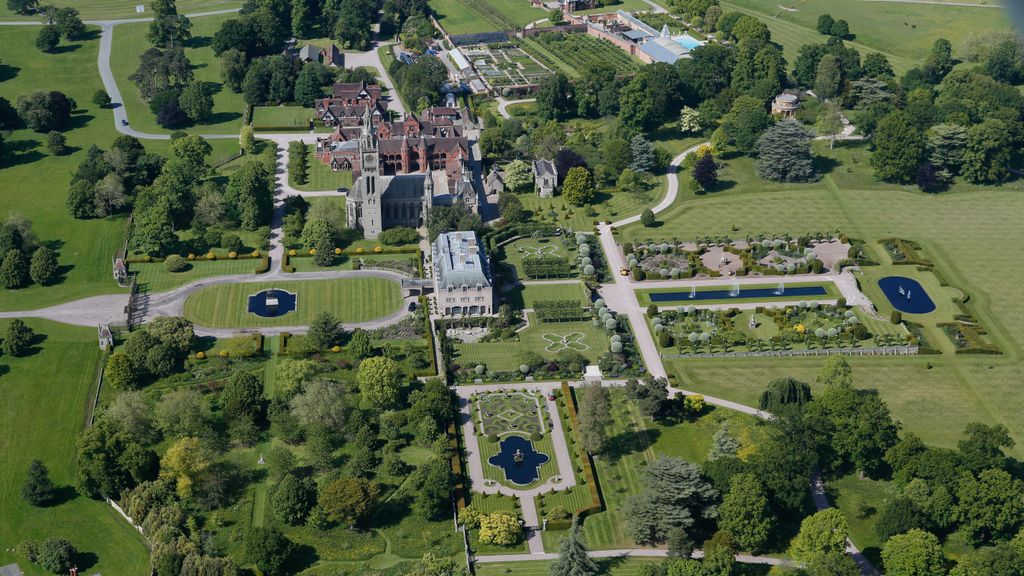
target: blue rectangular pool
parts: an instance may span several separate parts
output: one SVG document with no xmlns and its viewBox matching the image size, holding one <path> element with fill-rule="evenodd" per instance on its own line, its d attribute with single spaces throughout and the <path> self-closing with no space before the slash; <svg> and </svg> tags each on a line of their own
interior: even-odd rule
<svg viewBox="0 0 1024 576">
<path fill-rule="evenodd" d="M 688 50 L 692 50 L 702 45 L 700 41 L 688 35 L 684 35 L 682 36 L 678 36 L 673 38 L 676 42 Z"/>
<path fill-rule="evenodd" d="M 732 299 L 739 300 L 745 300 L 784 297 L 823 296 L 829 294 L 824 286 L 796 286 L 794 287 L 785 287 L 781 292 L 776 288 L 741 288 L 737 295 L 733 295 L 732 289 L 728 288 L 715 290 L 699 291 L 693 293 L 689 290 L 675 292 L 649 293 L 651 302 L 666 302 L 716 300 Z"/>
</svg>

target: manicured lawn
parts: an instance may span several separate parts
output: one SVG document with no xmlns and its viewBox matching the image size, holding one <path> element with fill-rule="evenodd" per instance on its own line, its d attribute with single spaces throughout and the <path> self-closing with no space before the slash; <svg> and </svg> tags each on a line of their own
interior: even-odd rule
<svg viewBox="0 0 1024 576">
<path fill-rule="evenodd" d="M 47 3 L 60 7 L 70 6 L 79 10 L 83 19 L 111 19 L 152 17 L 151 4 L 137 0 L 55 0 Z M 229 9 L 237 9 L 243 5 L 242 0 L 177 0 L 176 4 L 179 12 L 183 14 Z M 0 8 L 0 19 L 9 20 L 33 20 L 33 17 L 12 13 L 4 3 Z M 145 6 L 145 12 L 141 14 L 136 12 L 136 6 L 141 4 Z"/>
<path fill-rule="evenodd" d="M 65 134 L 71 154 L 53 157 L 46 149 L 46 135 L 24 130 L 3 133 L 3 138 L 7 156 L 0 164 L 0 219 L 12 212 L 20 214 L 32 221 L 35 234 L 59 253 L 61 276 L 56 284 L 46 287 L 33 286 L 16 290 L 0 290 L 0 310 L 26 310 L 93 295 L 120 292 L 111 275 L 111 259 L 123 240 L 125 226 L 123 217 L 77 221 L 69 215 L 66 205 L 66 195 L 71 176 L 93 143 L 107 150 L 116 136 L 111 112 L 92 106 L 92 94 L 102 87 L 96 68 L 99 41 L 97 28 L 89 28 L 92 39 L 71 44 L 58 54 L 44 54 L 34 47 L 37 27 L 0 27 L 0 43 L 2 55 L 0 95 L 14 104 L 18 96 L 38 90 L 59 90 L 76 100 L 80 108 L 72 117 L 71 128 Z M 167 147 L 146 145 L 148 149 L 159 152 Z"/>
<path fill-rule="evenodd" d="M 801 44 L 823 42 L 828 39 L 815 31 L 818 15 L 829 12 L 835 19 L 846 19 L 855 38 L 850 44 L 862 51 L 878 51 L 887 54 L 898 74 L 921 63 L 927 55 L 935 39 L 946 38 L 952 43 L 955 52 L 971 34 L 1010 29 L 1010 22 L 1005 12 L 1001 9 L 880 2 L 838 2 L 827 0 L 809 0 L 797 3 L 794 11 L 781 10 L 778 2 L 771 0 L 731 0 L 721 3 L 726 11 L 739 10 L 753 14 L 768 24 L 774 40 L 784 45 L 786 58 L 792 67 Z"/>
<path fill-rule="evenodd" d="M 77 495 L 74 491 L 76 440 L 85 423 L 87 406 L 91 402 L 99 354 L 96 343 L 96 330 L 91 328 L 73 328 L 50 322 L 30 321 L 29 325 L 46 338 L 29 357 L 15 358 L 6 355 L 0 360 L 4 393 L 4 417 L 0 419 L 0 539 L 4 544 L 0 549 L 0 564 L 18 562 L 28 576 L 39 576 L 48 573 L 16 557 L 8 550 L 23 539 L 41 540 L 52 536 L 66 538 L 81 552 L 78 566 L 88 573 L 143 574 L 148 570 L 148 551 L 140 534 L 104 503 Z M 44 508 L 33 508 L 22 500 L 20 491 L 28 465 L 34 459 L 42 460 L 49 470 L 51 478 L 66 499 L 62 503 Z M 0 321 L 0 326 L 6 328 L 6 321 Z"/>
<path fill-rule="evenodd" d="M 468 0 L 430 0 L 429 4 L 441 24 L 449 34 L 463 34 L 475 32 L 481 32 L 496 31 L 503 27 L 501 22 L 488 14 L 482 7 L 476 6 Z M 525 4 L 523 10 L 528 9 Z"/>
<path fill-rule="evenodd" d="M 786 284 L 786 288 L 811 287 L 823 287 L 827 293 L 819 296 L 788 296 L 784 293 L 777 296 L 773 295 L 748 299 L 743 298 L 743 290 L 767 289 L 774 290 L 778 287 L 778 282 L 772 282 L 773 278 L 766 280 L 766 284 L 741 285 L 739 295 L 735 298 L 727 298 L 703 300 L 692 300 L 688 298 L 689 289 L 683 288 L 657 288 L 636 290 L 638 302 L 642 306 L 647 306 L 652 303 L 650 294 L 683 293 L 683 299 L 669 302 L 656 302 L 661 309 L 672 309 L 680 306 L 710 304 L 716 304 L 788 301 L 809 301 L 834 299 L 840 296 L 839 290 L 832 282 L 810 283 L 798 283 Z M 718 291 L 732 289 L 728 284 L 724 286 L 697 286 L 696 292 Z M 784 279 L 781 275 L 778 279 Z"/>
<path fill-rule="evenodd" d="M 530 326 L 521 332 L 519 341 L 492 342 L 467 344 L 455 342 L 456 362 L 464 366 L 485 365 L 490 371 L 503 371 L 516 370 L 519 364 L 517 356 L 520 352 L 531 351 L 553 359 L 559 350 L 565 349 L 566 345 L 562 343 L 561 338 L 566 337 L 571 347 L 594 362 L 607 351 L 609 339 L 604 330 L 593 326 L 590 322 L 574 322 L 538 323 L 534 315 L 530 314 Z"/>
<path fill-rule="evenodd" d="M 260 261 L 260 259 L 224 260 L 212 261 L 194 261 L 190 263 L 191 268 L 183 272 L 173 273 L 168 271 L 163 263 L 131 264 L 129 270 L 137 274 L 137 283 L 141 290 L 151 293 L 157 293 L 166 291 L 199 279 L 213 276 L 243 274 L 253 274 Z"/>
<path fill-rule="evenodd" d="M 657 178 L 649 191 L 638 194 L 608 190 L 603 190 L 598 192 L 592 205 L 587 207 L 577 207 L 567 204 L 559 193 L 553 198 L 541 198 L 534 193 L 518 195 L 524 208 L 533 214 L 535 219 L 545 222 L 566 226 L 578 231 L 589 231 L 594 229 L 595 221 L 613 221 L 639 214 L 645 208 L 656 205 L 665 194 L 665 178 Z"/>
<path fill-rule="evenodd" d="M 190 296 L 185 302 L 184 315 L 198 325 L 212 328 L 261 327 L 306 325 L 320 312 L 330 312 L 342 322 L 362 322 L 385 316 L 398 310 L 401 304 L 401 291 L 399 285 L 393 281 L 376 278 L 349 278 L 337 280 L 254 282 L 223 285 L 206 288 Z M 271 288 L 281 289 L 297 294 L 296 311 L 275 318 L 262 318 L 247 312 L 247 302 L 250 295 Z"/>
<path fill-rule="evenodd" d="M 237 13 L 193 18 L 192 38 L 186 45 L 185 53 L 192 65 L 194 79 L 215 84 L 217 91 L 213 96 L 214 104 L 213 115 L 206 123 L 185 128 L 186 132 L 208 134 L 237 134 L 242 126 L 242 114 L 245 106 L 241 94 L 236 94 L 222 84 L 220 73 L 220 62 L 210 46 L 210 40 L 225 20 L 237 18 Z M 140 55 L 151 46 L 147 39 L 148 23 L 118 25 L 114 30 L 111 66 L 126 106 L 130 123 L 137 130 L 153 133 L 168 133 L 172 132 L 159 126 L 147 103 L 142 99 L 136 86 L 127 78 L 138 69 Z"/>
<path fill-rule="evenodd" d="M 307 182 L 299 185 L 294 179 L 293 175 L 289 173 L 290 185 L 301 191 L 334 191 L 341 188 L 350 189 L 353 183 L 352 172 L 347 170 L 333 171 L 329 165 L 316 158 L 314 152 L 315 146 L 307 146 L 307 167 L 308 171 Z"/>
<path fill-rule="evenodd" d="M 516 287 L 511 291 L 502 294 L 515 309 L 532 308 L 537 301 L 546 300 L 578 300 L 582 306 L 589 305 L 589 300 L 585 288 L 581 282 L 570 284 L 532 284 Z"/>
<path fill-rule="evenodd" d="M 259 106 L 254 108 L 252 125 L 256 131 L 280 130 L 291 129 L 301 132 L 308 132 L 310 123 L 314 116 L 314 109 L 297 106 Z"/>
</svg>

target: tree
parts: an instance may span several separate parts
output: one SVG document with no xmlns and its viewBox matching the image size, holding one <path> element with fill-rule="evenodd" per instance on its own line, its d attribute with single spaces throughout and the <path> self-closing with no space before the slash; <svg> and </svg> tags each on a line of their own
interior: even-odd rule
<svg viewBox="0 0 1024 576">
<path fill-rule="evenodd" d="M 503 178 L 508 189 L 514 193 L 520 193 L 528 191 L 533 185 L 534 181 L 532 167 L 526 161 L 516 159 L 510 162 L 503 167 Z"/>
<path fill-rule="evenodd" d="M 966 438 L 959 441 L 958 446 L 963 467 L 976 473 L 988 468 L 1003 468 L 1006 464 L 1006 457 L 1002 449 L 1011 449 L 1016 445 L 1005 425 L 999 424 L 990 426 L 982 423 L 974 422 L 968 424 L 965 429 Z"/>
<path fill-rule="evenodd" d="M 825 54 L 819 61 L 816 71 L 814 88 L 817 96 L 823 99 L 829 99 L 833 98 L 839 94 L 841 90 L 843 81 L 843 71 L 842 66 L 839 60 L 835 55 L 829 54 Z"/>
<path fill-rule="evenodd" d="M 726 142 L 733 145 L 741 152 L 749 154 L 754 151 L 761 133 L 771 124 L 771 120 L 761 100 L 750 96 L 740 96 L 734 102 L 729 112 L 723 116 L 720 130 Z"/>
<path fill-rule="evenodd" d="M 343 388 L 340 383 L 328 380 L 314 380 L 305 384 L 303 391 L 291 399 L 290 406 L 291 414 L 304 426 L 308 429 L 323 427 L 332 431 L 341 429 L 345 422 L 345 408 Z"/>
<path fill-rule="evenodd" d="M 203 123 L 209 118 L 212 113 L 214 104 L 212 96 L 205 83 L 200 81 L 191 81 L 182 92 L 178 100 L 181 108 L 194 123 Z"/>
<path fill-rule="evenodd" d="M 33 460 L 29 466 L 26 479 L 22 486 L 21 494 L 23 499 L 31 505 L 37 507 L 44 506 L 50 502 L 54 496 L 55 492 L 55 488 L 49 477 L 47 467 L 39 460 Z"/>
<path fill-rule="evenodd" d="M 515 194 L 502 194 L 499 199 L 498 205 L 500 217 L 507 222 L 520 222 L 525 218 L 523 204 Z"/>
<path fill-rule="evenodd" d="M 646 74 L 638 74 L 621 89 L 619 100 L 619 119 L 626 126 L 635 130 L 650 130 L 662 122 L 661 111 L 656 108 L 656 104 L 651 96 L 653 89 Z"/>
<path fill-rule="evenodd" d="M 567 77 L 559 71 L 543 78 L 537 90 L 537 105 L 540 116 L 545 119 L 552 120 L 562 120 L 568 117 L 572 111 L 571 100 L 571 86 Z"/>
<path fill-rule="evenodd" d="M 581 397 L 579 419 L 581 440 L 584 449 L 592 455 L 600 454 L 604 449 L 608 438 L 606 428 L 611 422 L 610 398 L 607 389 L 596 383 L 583 387 Z"/>
<path fill-rule="evenodd" d="M 924 153 L 924 140 L 919 130 L 909 122 L 907 115 L 901 111 L 895 111 L 886 115 L 879 121 L 873 137 L 875 148 L 870 161 L 876 176 L 883 181 L 899 183 L 908 183 L 913 181 L 920 160 Z"/>
<path fill-rule="evenodd" d="M 990 118 L 969 128 L 966 134 L 966 143 L 963 154 L 963 175 L 970 181 L 977 184 L 992 184 L 1004 181 L 1009 175 L 1008 167 L 1012 164 L 1012 153 L 1016 140 L 1006 122 L 996 118 Z"/>
<path fill-rule="evenodd" d="M 655 215 L 651 209 L 647 208 L 642 212 L 641 217 L 641 222 L 644 227 L 654 227 L 657 223 Z"/>
<path fill-rule="evenodd" d="M 777 411 L 784 405 L 802 406 L 811 400 L 811 389 L 806 383 L 787 377 L 771 381 L 760 397 L 759 409 L 771 412 Z"/>
<path fill-rule="evenodd" d="M 298 478 L 291 474 L 286 474 L 274 490 L 271 500 L 272 507 L 277 517 L 283 522 L 290 525 L 297 525 L 304 522 L 310 510 L 316 502 L 316 488 L 311 478 Z"/>
<path fill-rule="evenodd" d="M 886 451 L 897 443 L 897 425 L 893 421 L 886 405 L 876 393 L 855 390 L 848 380 L 840 379 L 825 386 L 820 396 L 812 406 L 811 411 L 829 425 L 830 445 L 837 458 L 852 464 L 860 471 L 875 472 L 881 468 Z"/>
<path fill-rule="evenodd" d="M 582 532 L 577 521 L 574 521 L 569 533 L 560 543 L 559 556 L 550 566 L 550 576 L 596 576 L 599 572 L 599 568 L 589 556 L 586 548 L 582 540 Z"/>
<path fill-rule="evenodd" d="M 837 19 L 833 24 L 830 30 L 829 35 L 839 38 L 847 38 L 850 34 L 849 26 L 846 20 L 841 19 Z"/>
<path fill-rule="evenodd" d="M 208 407 L 199 393 L 193 390 L 182 389 L 164 395 L 158 401 L 154 412 L 160 428 L 166 437 L 180 437 L 197 436 L 207 434 L 210 428 L 211 415 Z"/>
<path fill-rule="evenodd" d="M 224 415 L 227 420 L 235 422 L 242 421 L 255 422 L 261 418 L 263 409 L 263 383 L 251 373 L 243 371 L 237 371 L 228 381 L 221 392 L 219 400 Z"/>
<path fill-rule="evenodd" d="M 639 134 L 633 137 L 630 141 L 630 155 L 631 159 L 629 168 L 635 172 L 648 172 L 653 169 L 656 161 L 656 157 L 654 149 L 650 141 Z"/>
<path fill-rule="evenodd" d="M 757 553 L 763 550 L 770 536 L 774 521 L 768 507 L 768 499 L 760 482 L 751 474 L 744 474 L 733 475 L 729 492 L 725 495 L 719 509 L 719 528 L 732 534 L 739 548 Z"/>
<path fill-rule="evenodd" d="M 39 546 L 37 558 L 37 563 L 44 569 L 54 574 L 67 574 L 73 565 L 78 552 L 71 543 L 62 538 L 50 537 L 43 541 Z"/>
<path fill-rule="evenodd" d="M 139 88 L 140 94 L 147 101 L 153 99 L 158 93 L 171 89 L 178 91 L 192 80 L 192 74 L 191 65 L 181 46 L 174 46 L 164 49 L 153 47 L 145 51 L 139 58 L 139 66 L 129 78 Z"/>
<path fill-rule="evenodd" d="M 7 8 L 12 12 L 20 14 L 28 14 L 37 9 L 39 5 L 38 0 L 7 0 Z"/>
<path fill-rule="evenodd" d="M 116 432 L 146 444 L 156 439 L 157 435 L 156 426 L 153 413 L 153 403 L 144 393 L 137 391 L 127 391 L 118 393 L 114 399 L 107 405 L 103 412 L 103 417 Z"/>
<path fill-rule="evenodd" d="M 15 289 L 23 287 L 28 281 L 27 267 L 24 256 L 20 250 L 14 249 L 8 250 L 0 264 L 0 279 L 6 289 Z"/>
<path fill-rule="evenodd" d="M 77 9 L 68 7 L 55 9 L 51 7 L 46 7 L 45 12 L 48 23 L 54 25 L 60 31 L 61 35 L 68 39 L 80 37 L 85 32 L 86 28 Z"/>
<path fill-rule="evenodd" d="M 638 544 L 664 542 L 672 528 L 686 529 L 693 525 L 696 518 L 713 518 L 716 514 L 715 500 L 718 494 L 701 475 L 698 466 L 677 458 L 663 457 L 648 465 L 644 472 L 644 489 L 638 494 L 627 499 L 624 511 L 628 523 L 627 531 Z"/>
<path fill-rule="evenodd" d="M 161 478 L 166 478 L 174 483 L 177 495 L 183 499 L 188 499 L 193 495 L 196 484 L 200 482 L 212 465 L 210 450 L 196 437 L 185 437 L 178 440 L 168 448 L 161 460 L 160 472 Z"/>
<path fill-rule="evenodd" d="M 70 120 L 70 115 L 76 106 L 75 102 L 60 92 L 54 91 L 49 92 L 37 91 L 27 95 L 19 96 L 16 103 L 17 111 L 20 118 L 29 128 L 39 133 L 45 133 L 66 127 Z"/>
<path fill-rule="evenodd" d="M 768 180 L 787 182 L 805 182 L 817 179 L 811 155 L 811 145 L 812 135 L 795 120 L 787 119 L 772 126 L 761 135 L 757 143 L 758 156 L 756 166 L 759 177 Z"/>
<path fill-rule="evenodd" d="M 109 173 L 101 181 L 96 183 L 94 187 L 94 205 L 96 217 L 106 217 L 115 213 L 127 203 L 124 184 L 120 176 L 115 173 Z"/>
<path fill-rule="evenodd" d="M 15 318 L 8 324 L 6 332 L 2 341 L 2 349 L 4 353 L 12 356 L 19 357 L 25 354 L 29 349 L 36 335 L 33 329 L 29 327 L 20 319 Z"/>
<path fill-rule="evenodd" d="M 252 160 L 230 175 L 224 198 L 231 211 L 239 221 L 244 230 L 255 230 L 261 226 L 269 224 L 273 209 L 273 201 L 274 187 L 272 181 L 272 173 L 262 161 Z"/>
<path fill-rule="evenodd" d="M 63 155 L 67 153 L 66 137 L 61 133 L 57 131 L 50 131 L 47 136 L 47 148 L 50 153 L 55 156 Z"/>
<path fill-rule="evenodd" d="M 700 102 L 713 98 L 731 84 L 733 70 L 735 63 L 735 48 L 716 43 L 708 43 L 693 50 L 690 54 L 691 58 L 680 58 L 675 65 L 679 76 L 685 88 L 684 93 L 693 95 L 688 98 L 688 104 L 695 105 Z"/>
<path fill-rule="evenodd" d="M 984 68 L 987 74 L 997 80 L 1011 84 L 1018 84 L 1024 71 L 1024 49 L 1016 39 L 1003 39 L 992 48 L 984 62 Z"/>
<path fill-rule="evenodd" d="M 945 573 L 945 561 L 938 538 L 932 534 L 923 530 L 913 529 L 904 534 L 894 536 L 886 542 L 881 552 L 886 574 L 893 576 L 940 576 Z"/>
<path fill-rule="evenodd" d="M 56 26 L 51 25 L 47 25 L 41 28 L 36 38 L 36 47 L 43 52 L 51 53 L 56 48 L 60 41 L 60 33 Z"/>
<path fill-rule="evenodd" d="M 501 511 L 480 516 L 479 538 L 481 542 L 505 546 L 510 546 L 518 543 L 522 535 L 522 529 L 517 518 L 508 512 Z"/>
<path fill-rule="evenodd" d="M 270 576 L 280 574 L 284 565 L 294 548 L 294 544 L 276 528 L 255 527 L 250 529 L 246 535 L 245 542 L 245 552 L 249 560 L 255 564 L 263 574 Z"/>
<path fill-rule="evenodd" d="M 413 509 L 422 519 L 433 520 L 440 519 L 451 512 L 451 488 L 453 481 L 450 459 L 441 457 L 435 457 L 418 467 L 411 481 L 416 493 L 413 503 Z"/>
<path fill-rule="evenodd" d="M 326 486 L 319 495 L 319 504 L 331 522 L 342 522 L 351 528 L 363 520 L 369 518 L 377 503 L 379 496 L 379 490 L 376 484 L 363 478 L 348 477 L 335 480 Z"/>
<path fill-rule="evenodd" d="M 564 180 L 563 185 L 562 193 L 566 201 L 570 204 L 576 206 L 582 206 L 589 205 L 593 200 L 596 193 L 596 186 L 591 172 L 582 166 L 570 169 Z"/>
<path fill-rule="evenodd" d="M 816 29 L 819 33 L 825 35 L 830 35 L 835 21 L 830 14 L 822 14 L 818 17 Z"/>
<path fill-rule="evenodd" d="M 955 124 L 939 124 L 931 127 L 926 131 L 926 142 L 929 162 L 940 170 L 944 170 L 950 174 L 959 174 L 963 160 L 964 150 L 967 144 L 967 130 L 962 126 Z"/>
<path fill-rule="evenodd" d="M 844 127 L 839 106 L 833 102 L 827 102 L 824 108 L 820 114 L 815 124 L 815 128 L 820 135 L 829 137 L 830 149 L 832 149 L 837 136 L 841 133 Z"/>
<path fill-rule="evenodd" d="M 692 174 L 693 180 L 699 185 L 701 193 L 712 190 L 718 185 L 718 165 L 715 160 L 713 155 L 709 152 L 699 157 L 694 166 Z"/>
<path fill-rule="evenodd" d="M 30 277 L 34 283 L 44 286 L 50 284 L 55 278 L 58 271 L 58 263 L 54 252 L 46 246 L 42 246 L 33 253 L 29 270 Z"/>
<path fill-rule="evenodd" d="M 401 369 L 397 362 L 390 358 L 379 356 L 377 357 L 369 358 L 360 363 L 357 375 L 357 382 L 364 400 L 379 409 L 385 409 L 393 407 L 398 399 L 398 393 L 402 379 Z"/>
<path fill-rule="evenodd" d="M 175 47 L 181 44 L 186 40 L 191 39 L 191 22 L 186 16 L 177 14 L 156 17 L 150 24 L 147 37 L 151 44 L 163 48 Z"/>
<path fill-rule="evenodd" d="M 845 517 L 837 508 L 828 508 L 805 518 L 801 523 L 800 530 L 791 543 L 790 552 L 793 558 L 803 562 L 810 562 L 822 556 L 837 553 L 841 554 L 845 552 L 848 535 L 848 525 Z"/>
<path fill-rule="evenodd" d="M 138 376 L 134 367 L 128 356 L 123 352 L 118 351 L 111 354 L 106 363 L 104 374 L 105 379 L 116 389 L 121 390 L 130 390 L 138 387 Z"/>
</svg>

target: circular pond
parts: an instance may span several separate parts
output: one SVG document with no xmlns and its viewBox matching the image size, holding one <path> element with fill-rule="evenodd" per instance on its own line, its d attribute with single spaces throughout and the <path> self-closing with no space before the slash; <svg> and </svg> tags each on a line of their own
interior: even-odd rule
<svg viewBox="0 0 1024 576">
<path fill-rule="evenodd" d="M 880 279 L 878 283 L 879 287 L 894 308 L 902 312 L 916 314 L 922 314 L 934 311 L 936 307 L 933 301 L 918 281 L 910 278 L 899 276 L 889 276 Z"/>
<path fill-rule="evenodd" d="M 258 316 L 268 318 L 272 318 L 281 316 L 295 310 L 296 306 L 297 295 L 280 289 L 267 289 L 252 295 L 248 297 L 248 312 L 252 313 Z"/>
<path fill-rule="evenodd" d="M 500 441 L 500 452 L 487 459 L 490 464 L 503 469 L 507 480 L 514 484 L 522 486 L 530 484 L 538 479 L 540 475 L 540 466 L 548 462 L 549 458 L 546 454 L 536 451 L 531 441 L 520 436 L 510 435 Z"/>
</svg>

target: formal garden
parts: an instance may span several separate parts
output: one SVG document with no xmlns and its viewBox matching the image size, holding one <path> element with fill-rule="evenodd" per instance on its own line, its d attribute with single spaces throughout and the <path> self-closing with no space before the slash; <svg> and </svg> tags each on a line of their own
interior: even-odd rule
<svg viewBox="0 0 1024 576">
<path fill-rule="evenodd" d="M 712 310 L 688 306 L 660 310 L 649 321 L 661 354 L 665 356 L 722 353 L 811 351 L 816 350 L 849 350 L 897 347 L 918 344 L 917 340 L 903 325 L 872 317 L 862 310 L 841 305 L 822 304 L 812 301 L 806 301 L 799 304 L 782 307 L 758 307 L 753 310 Z"/>
<path fill-rule="evenodd" d="M 598 39 L 589 35 L 580 33 L 571 34 L 552 32 L 544 32 L 523 40 L 522 47 L 529 53 L 550 69 L 567 69 L 582 71 L 589 65 L 598 62 L 612 65 L 617 72 L 625 74 L 636 70 L 643 63 L 607 41 Z"/>
<path fill-rule="evenodd" d="M 545 67 L 514 43 L 502 44 L 459 46 L 463 53 L 472 64 L 474 68 L 491 86 L 499 89 L 504 86 L 517 86 L 536 85 L 544 77 L 551 73 Z"/>
<path fill-rule="evenodd" d="M 523 489 L 550 481 L 557 476 L 559 468 L 553 443 L 565 440 L 552 438 L 552 425 L 545 395 L 537 391 L 510 391 L 479 392 L 470 397 L 471 412 L 479 438 L 480 448 L 479 456 L 483 465 L 485 478 L 492 482 L 497 482 L 516 489 Z"/>
</svg>

